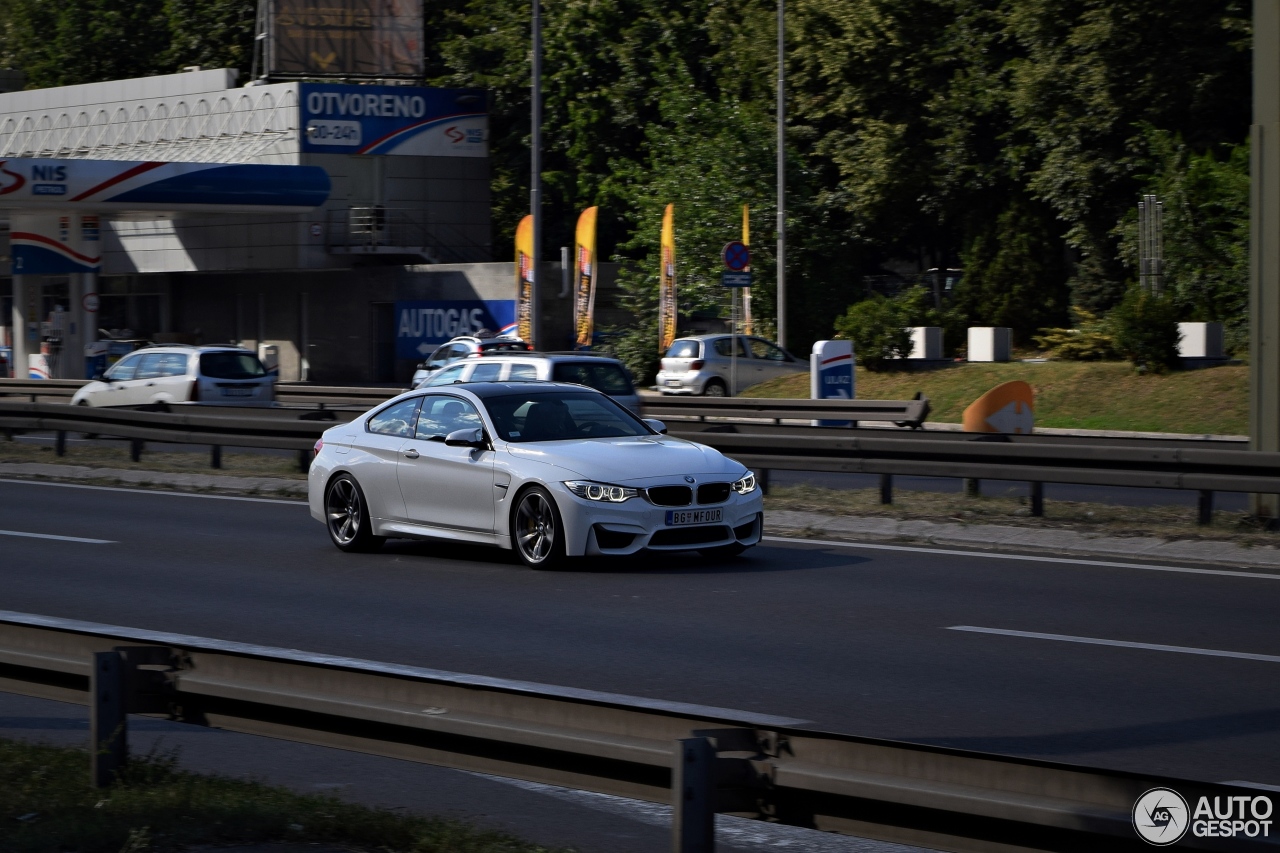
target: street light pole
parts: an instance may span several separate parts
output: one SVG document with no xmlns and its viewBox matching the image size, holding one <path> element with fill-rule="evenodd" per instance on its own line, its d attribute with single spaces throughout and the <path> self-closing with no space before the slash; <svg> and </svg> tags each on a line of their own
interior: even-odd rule
<svg viewBox="0 0 1280 853">
<path fill-rule="evenodd" d="M 787 323 L 786 304 L 786 271 L 785 148 L 785 72 L 784 57 L 785 35 L 785 0 L 778 0 L 777 11 L 777 92 L 776 96 L 777 154 L 777 268 L 776 309 L 777 343 L 785 348 Z"/>
<path fill-rule="evenodd" d="M 531 263 L 530 324 L 533 345 L 538 348 L 546 348 L 542 338 L 540 270 L 542 239 L 541 197 L 542 113 L 541 88 L 542 42 L 540 0 L 532 0 L 532 45 L 531 176 L 530 203 L 533 227 Z"/>
</svg>

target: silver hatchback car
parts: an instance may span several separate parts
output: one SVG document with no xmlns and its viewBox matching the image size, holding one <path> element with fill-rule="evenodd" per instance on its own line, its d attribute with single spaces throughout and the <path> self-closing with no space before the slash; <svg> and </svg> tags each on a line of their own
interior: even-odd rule
<svg viewBox="0 0 1280 853">
<path fill-rule="evenodd" d="M 657 387 L 664 394 L 687 394 L 713 396 L 737 395 L 750 386 L 782 376 L 809 371 L 809 365 L 775 344 L 758 337 L 722 334 L 686 337 L 675 340 L 661 361 L 661 368 L 657 375 Z"/>
</svg>

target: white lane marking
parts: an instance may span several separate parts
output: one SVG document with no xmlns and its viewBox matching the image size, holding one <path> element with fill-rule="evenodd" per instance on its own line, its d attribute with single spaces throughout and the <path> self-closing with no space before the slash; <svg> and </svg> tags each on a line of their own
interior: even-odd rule
<svg viewBox="0 0 1280 853">
<path fill-rule="evenodd" d="M 1216 657 L 1223 657 L 1274 663 L 1280 663 L 1280 655 L 1270 655 L 1201 648 L 1124 641 L 1055 634 L 969 626 L 949 626 L 948 630 L 1075 643 Z"/>
<path fill-rule="evenodd" d="M 1109 568 L 1125 568 L 1161 572 L 1211 575 L 1271 580 L 1280 580 L 1280 575 L 1261 572 L 1225 570 L 1083 559 L 1002 553 L 977 550 L 972 551 L 926 547 L 811 539 L 795 537 L 764 536 L 762 540 L 791 543 L 843 547 L 859 549 L 896 551 L 1002 560 L 1037 562 Z"/>
<path fill-rule="evenodd" d="M 795 851 L 799 853 L 931 853 L 921 848 L 848 836 L 841 836 L 821 831 L 770 823 L 726 815 L 715 815 L 716 841 L 736 849 L 756 853 L 775 853 L 779 851 Z M 670 830 L 672 819 L 672 807 L 604 794 L 576 790 L 471 772 L 475 776 L 528 791 L 542 794 L 594 810 Z"/>
<path fill-rule="evenodd" d="M 1245 780 L 1231 780 L 1221 783 L 1226 785 L 1280 792 L 1280 785 L 1276 785 L 1253 782 Z"/>
<path fill-rule="evenodd" d="M 307 500 L 290 500 L 224 495 L 137 488 L 111 487 L 103 486 L 16 479 L 0 478 L 0 483 L 42 486 L 129 493 L 134 494 L 160 495 L 222 500 L 303 506 L 307 506 Z"/>
<path fill-rule="evenodd" d="M 0 536 L 6 536 L 63 541 L 87 544 L 119 544 L 114 540 L 109 540 L 58 535 L 4 530 L 0 530 Z"/>
</svg>

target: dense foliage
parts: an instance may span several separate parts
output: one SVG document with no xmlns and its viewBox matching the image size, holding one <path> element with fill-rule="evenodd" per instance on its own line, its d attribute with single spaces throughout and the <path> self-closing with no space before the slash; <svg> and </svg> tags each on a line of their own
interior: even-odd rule
<svg viewBox="0 0 1280 853">
<path fill-rule="evenodd" d="M 1220 319 L 1231 325 L 1230 343 L 1243 344 L 1247 151 L 1237 147 L 1246 137 L 1250 98 L 1249 5 L 1242 0 L 794 0 L 788 4 L 788 222 L 789 340 L 795 350 L 831 333 L 833 319 L 869 294 L 865 278 L 931 268 L 964 268 L 965 276 L 939 310 L 960 324 L 1009 325 L 1026 344 L 1040 327 L 1065 325 L 1072 305 L 1103 316 L 1120 303 L 1134 274 L 1131 213 L 1142 191 L 1165 197 L 1170 297 L 1179 319 Z M 545 5 L 545 197 L 547 256 L 570 241 L 578 210 L 599 204 L 602 249 L 634 263 L 626 278 L 628 300 L 644 310 L 655 287 L 659 210 L 675 202 L 683 311 L 723 310 L 728 297 L 715 285 L 718 247 L 738 235 L 741 204 L 753 206 L 757 314 L 772 317 L 775 19 L 773 0 L 567 0 Z M 192 64 L 249 67 L 254 0 L 0 0 L 0 55 L 39 87 L 168 71 Z M 529 0 L 444 0 L 426 5 L 430 84 L 483 86 L 491 92 L 495 254 L 504 259 L 515 224 L 528 207 Z M 657 335 L 642 309 L 643 321 L 622 344 L 642 351 Z"/>
</svg>

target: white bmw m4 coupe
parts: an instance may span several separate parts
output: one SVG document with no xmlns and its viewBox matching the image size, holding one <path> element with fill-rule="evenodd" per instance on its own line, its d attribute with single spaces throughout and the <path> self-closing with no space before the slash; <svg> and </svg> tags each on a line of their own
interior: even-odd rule
<svg viewBox="0 0 1280 853">
<path fill-rule="evenodd" d="M 351 422 L 328 429 L 319 441 L 308 478 L 311 516 L 324 523 L 335 546 L 346 551 L 376 550 L 386 538 L 444 539 L 510 548 L 528 566 L 547 569 L 571 557 L 633 554 L 641 550 L 666 551 L 695 549 L 707 555 L 732 556 L 759 542 L 763 530 L 762 497 L 753 473 L 710 447 L 667 436 L 660 421 L 642 420 L 604 394 L 582 386 L 547 382 L 488 382 L 431 388 L 402 394 Z"/>
</svg>

